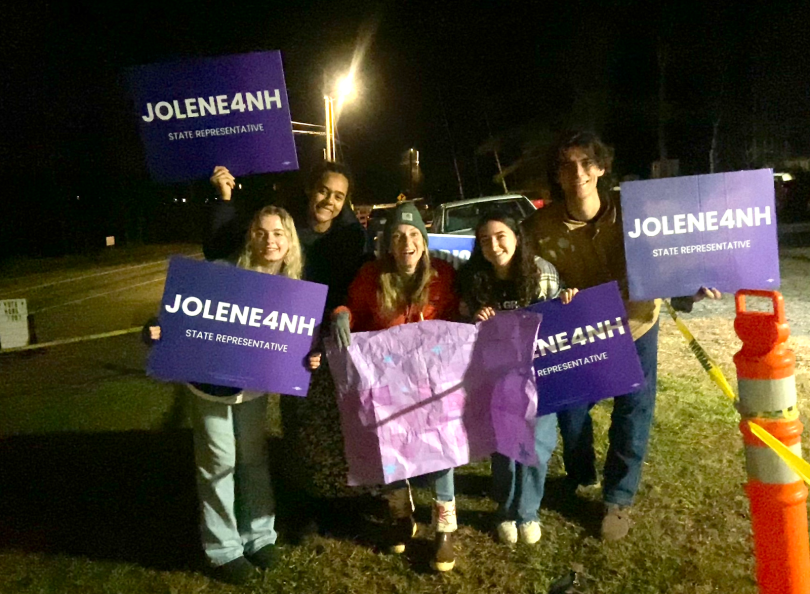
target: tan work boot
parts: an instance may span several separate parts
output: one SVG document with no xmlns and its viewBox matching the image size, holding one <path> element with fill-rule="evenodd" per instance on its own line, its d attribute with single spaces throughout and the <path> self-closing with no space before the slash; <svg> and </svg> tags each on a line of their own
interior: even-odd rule
<svg viewBox="0 0 810 594">
<path fill-rule="evenodd" d="M 434 558 L 431 564 L 436 571 L 444 572 L 452 570 L 455 564 L 455 556 L 453 548 L 453 534 L 457 529 L 456 509 L 455 500 L 448 502 L 434 501 L 433 514 L 433 521 L 436 527 L 435 541 L 434 546 Z"/>
<path fill-rule="evenodd" d="M 417 525 L 413 517 L 414 508 L 409 485 L 405 487 L 391 491 L 384 495 L 388 502 L 391 522 L 386 539 L 389 552 L 393 554 L 401 554 L 405 552 L 406 543 L 414 537 L 417 531 Z"/>
<path fill-rule="evenodd" d="M 631 525 L 631 521 L 629 517 L 629 507 L 624 507 L 614 504 L 605 504 L 605 514 L 602 521 L 601 528 L 601 536 L 604 541 L 616 541 L 625 537 L 628 533 Z"/>
</svg>

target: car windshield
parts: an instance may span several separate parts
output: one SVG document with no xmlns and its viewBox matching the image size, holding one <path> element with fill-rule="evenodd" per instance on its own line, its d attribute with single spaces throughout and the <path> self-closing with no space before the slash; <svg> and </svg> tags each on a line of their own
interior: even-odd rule
<svg viewBox="0 0 810 594">
<path fill-rule="evenodd" d="M 447 208 L 445 215 L 445 222 L 444 233 L 460 233 L 467 232 L 472 233 L 480 217 L 485 213 L 494 210 L 501 212 L 520 221 L 524 218 L 525 213 L 518 199 L 504 201 L 493 201 L 476 203 Z"/>
</svg>

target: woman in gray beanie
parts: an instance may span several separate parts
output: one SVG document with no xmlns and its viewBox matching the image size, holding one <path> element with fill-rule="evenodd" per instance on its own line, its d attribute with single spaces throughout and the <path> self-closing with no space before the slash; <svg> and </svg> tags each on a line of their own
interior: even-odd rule
<svg viewBox="0 0 810 594">
<path fill-rule="evenodd" d="M 350 286 L 346 306 L 338 307 L 333 314 L 333 333 L 339 346 L 345 349 L 351 342 L 351 331 L 371 331 L 387 329 L 397 325 L 433 319 L 452 320 L 457 316 L 458 300 L 454 292 L 455 271 L 448 263 L 429 257 L 427 231 L 419 212 L 412 203 L 404 203 L 396 207 L 385 228 L 380 258 L 363 266 Z M 457 528 L 454 494 L 453 469 L 430 474 L 435 486 L 434 519 L 436 526 L 436 538 L 432 566 L 439 571 L 448 571 L 454 567 L 455 559 L 452 542 L 452 534 Z M 406 543 L 416 533 L 409 484 L 403 482 L 392 484 L 387 496 L 391 518 L 389 550 L 395 553 L 404 553 Z"/>
</svg>

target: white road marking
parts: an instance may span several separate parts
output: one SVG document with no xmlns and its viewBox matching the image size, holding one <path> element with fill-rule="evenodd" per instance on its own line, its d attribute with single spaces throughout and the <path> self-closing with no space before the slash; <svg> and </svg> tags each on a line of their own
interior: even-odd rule
<svg viewBox="0 0 810 594">
<path fill-rule="evenodd" d="M 45 343 L 41 343 L 5 349 L 0 349 L 0 354 L 38 349 L 69 344 L 91 340 L 113 337 L 125 334 L 130 334 L 143 331 L 141 327 L 133 327 L 133 328 L 85 336 L 52 341 Z"/>
<path fill-rule="evenodd" d="M 168 258 L 147 263 L 122 267 L 111 270 L 83 275 L 43 284 L 26 287 L 20 289 L 16 289 L 5 295 L 12 297 L 18 294 L 50 287 L 57 285 L 110 274 L 122 271 L 133 270 L 139 268 L 161 264 L 167 264 Z M 189 257 L 195 258 L 202 255 L 202 252 L 186 255 Z"/>
<path fill-rule="evenodd" d="M 80 303 L 91 299 L 105 296 L 127 290 L 132 288 L 157 282 L 163 282 L 166 277 L 161 277 L 153 280 L 143 282 L 106 292 L 63 303 L 49 306 L 40 309 L 29 313 L 32 314 L 38 314 L 45 311 L 69 305 Z"/>
</svg>

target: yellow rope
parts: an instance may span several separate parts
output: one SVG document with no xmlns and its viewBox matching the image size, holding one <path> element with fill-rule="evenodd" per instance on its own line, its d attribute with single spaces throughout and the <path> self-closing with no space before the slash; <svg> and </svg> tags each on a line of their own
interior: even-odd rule
<svg viewBox="0 0 810 594">
<path fill-rule="evenodd" d="M 699 344 L 668 301 L 663 301 L 680 331 L 689 344 L 689 348 L 712 379 L 731 400 L 736 402 L 736 397 L 730 385 L 719 367 Z M 810 464 L 794 453 L 786 446 L 762 427 L 748 420 L 751 431 L 769 447 L 803 480 L 810 486 Z M 794 419 L 798 417 L 798 409 L 783 411 L 783 416 L 787 419 Z"/>
<path fill-rule="evenodd" d="M 127 329 L 98 334 L 71 338 L 52 341 L 44 343 L 33 344 L 20 347 L 16 347 L 5 349 L 0 349 L 0 354 L 40 349 L 55 346 L 111 337 L 139 332 L 142 330 L 142 327 L 135 327 Z"/>
</svg>

